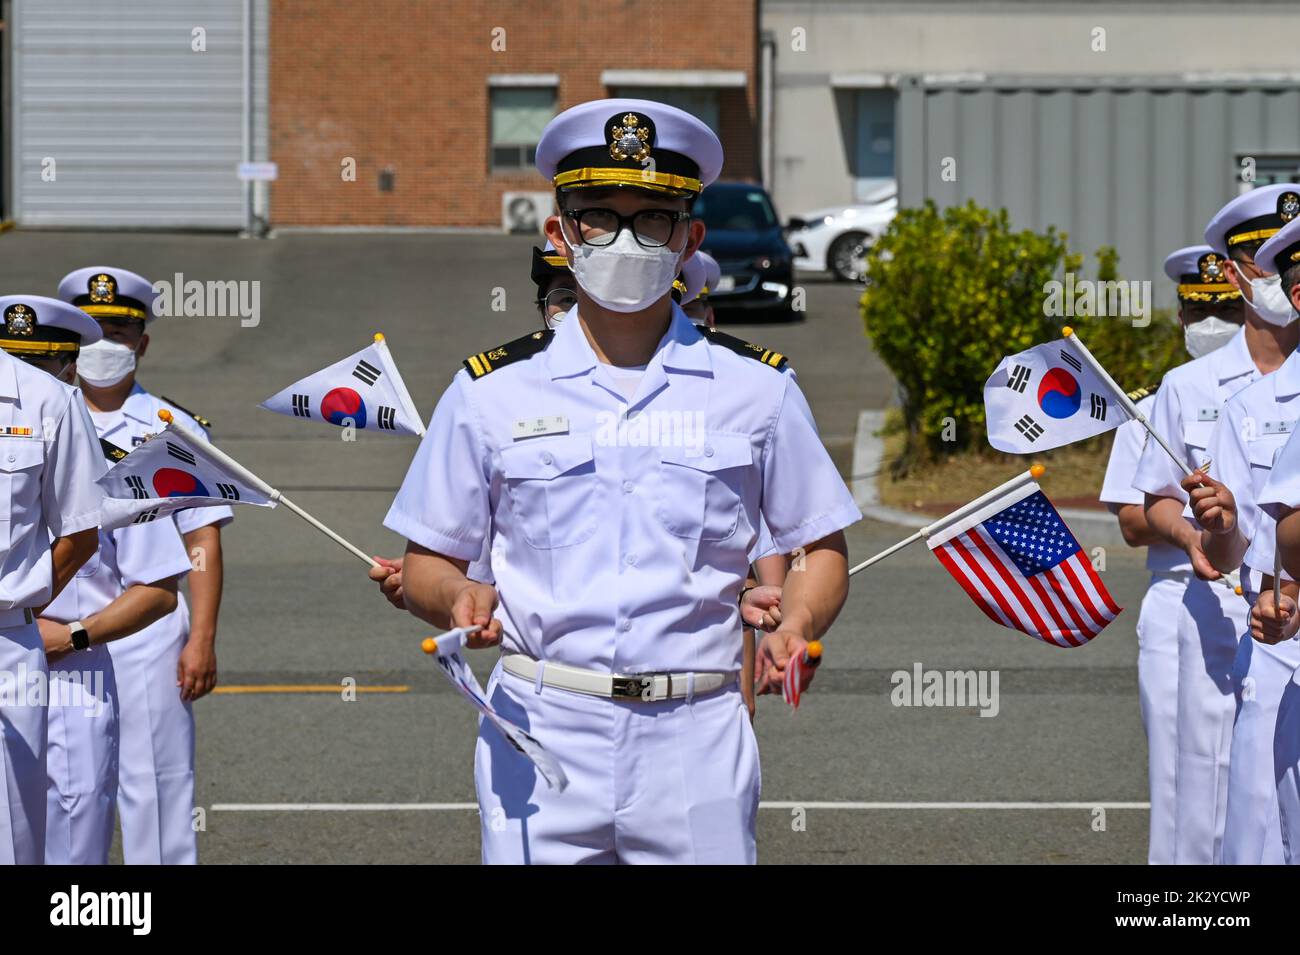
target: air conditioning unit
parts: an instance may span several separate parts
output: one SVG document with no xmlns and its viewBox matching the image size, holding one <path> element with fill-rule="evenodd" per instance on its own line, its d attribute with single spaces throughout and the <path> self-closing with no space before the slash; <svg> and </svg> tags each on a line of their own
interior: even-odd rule
<svg viewBox="0 0 1300 955">
<path fill-rule="evenodd" d="M 540 234 L 545 220 L 553 212 L 553 193 L 544 192 L 505 192 L 502 197 L 502 228 L 506 233 L 536 235 Z"/>
</svg>

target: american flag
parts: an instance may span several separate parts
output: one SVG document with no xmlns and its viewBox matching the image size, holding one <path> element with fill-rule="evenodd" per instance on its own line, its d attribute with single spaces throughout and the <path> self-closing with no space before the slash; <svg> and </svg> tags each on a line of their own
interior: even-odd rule
<svg viewBox="0 0 1300 955">
<path fill-rule="evenodd" d="M 1056 646 L 1071 647 L 1087 643 L 1121 612 L 1067 526 L 1035 482 L 1029 480 L 978 511 L 928 537 L 929 548 L 986 615 L 997 624 L 1021 631 Z"/>
</svg>

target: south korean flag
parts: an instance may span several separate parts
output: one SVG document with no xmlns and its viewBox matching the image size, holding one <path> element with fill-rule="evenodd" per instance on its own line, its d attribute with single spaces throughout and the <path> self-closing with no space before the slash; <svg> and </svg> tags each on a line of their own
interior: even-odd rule
<svg viewBox="0 0 1300 955">
<path fill-rule="evenodd" d="M 994 448 L 1008 453 L 1027 454 L 1058 447 L 1089 438 L 1113 429 L 1129 419 L 1129 415 L 1112 390 L 1080 355 L 1069 337 L 1056 342 L 1040 345 L 1003 359 L 985 385 L 984 392 L 988 441 Z"/>
<path fill-rule="evenodd" d="M 212 456 L 207 445 L 179 427 L 169 427 L 145 441 L 111 467 L 97 482 L 104 492 L 100 526 L 106 531 L 137 523 L 146 523 L 186 508 L 225 504 L 247 504 L 274 507 L 279 494 L 250 472 Z"/>
<path fill-rule="evenodd" d="M 425 430 L 419 414 L 398 371 L 382 335 L 376 335 L 373 343 L 363 350 L 293 384 L 262 402 L 260 407 L 287 416 L 355 429 L 422 436 Z"/>
</svg>

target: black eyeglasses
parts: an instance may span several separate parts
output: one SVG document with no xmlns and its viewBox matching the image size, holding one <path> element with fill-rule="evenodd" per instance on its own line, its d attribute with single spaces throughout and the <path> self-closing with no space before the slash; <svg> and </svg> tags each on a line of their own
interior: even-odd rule
<svg viewBox="0 0 1300 955">
<path fill-rule="evenodd" d="M 576 223 L 582 243 L 594 246 L 607 246 L 613 243 L 622 230 L 630 226 L 635 241 L 644 248 L 659 248 L 669 244 L 678 222 L 691 219 L 691 213 L 683 211 L 653 210 L 641 210 L 629 216 L 624 216 L 611 209 L 594 207 L 564 211 L 564 215 Z"/>
</svg>

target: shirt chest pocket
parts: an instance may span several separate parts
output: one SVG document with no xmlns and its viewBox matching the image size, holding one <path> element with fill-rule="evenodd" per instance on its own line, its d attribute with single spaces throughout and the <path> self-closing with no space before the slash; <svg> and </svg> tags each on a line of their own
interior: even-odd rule
<svg viewBox="0 0 1300 955">
<path fill-rule="evenodd" d="M 500 466 L 514 522 L 529 545 L 543 550 L 581 544 L 595 533 L 600 517 L 600 482 L 596 473 L 591 435 L 571 435 L 547 439 L 533 439 L 502 449 L 500 453 Z"/>
<path fill-rule="evenodd" d="M 704 541 L 720 541 L 731 537 L 736 530 L 747 471 L 753 464 L 751 444 L 746 436 L 708 434 L 702 444 L 664 447 L 660 450 L 659 498 L 657 514 L 664 527 L 675 536 Z"/>
<path fill-rule="evenodd" d="M 1275 456 L 1286 442 L 1290 433 L 1262 435 L 1247 442 L 1247 451 L 1250 461 L 1252 482 L 1257 493 L 1261 490 L 1271 472 Z"/>
<path fill-rule="evenodd" d="M 1190 463 L 1194 466 L 1201 464 L 1205 459 L 1205 453 L 1209 446 L 1216 422 L 1196 420 L 1184 422 L 1183 426 L 1185 443 L 1194 460 Z"/>
<path fill-rule="evenodd" d="M 45 457 L 43 441 L 32 438 L 0 438 L 0 494 L 6 495 L 11 502 L 10 508 L 3 514 L 0 539 L 7 548 L 12 542 L 10 532 L 12 519 L 17 518 L 25 523 L 38 524 L 43 523 L 40 512 L 40 484 Z"/>
</svg>

